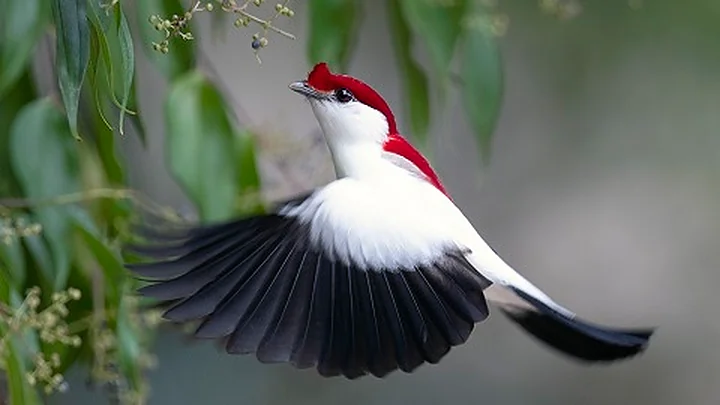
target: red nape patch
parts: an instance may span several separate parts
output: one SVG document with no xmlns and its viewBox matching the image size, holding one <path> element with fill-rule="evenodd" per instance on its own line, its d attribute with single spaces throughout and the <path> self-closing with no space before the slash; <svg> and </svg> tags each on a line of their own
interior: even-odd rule
<svg viewBox="0 0 720 405">
<path fill-rule="evenodd" d="M 375 91 L 372 87 L 358 79 L 350 76 L 332 73 L 329 69 L 326 63 L 317 63 L 308 76 L 307 83 L 315 89 L 324 92 L 330 92 L 342 88 L 349 90 L 355 97 L 360 102 L 378 111 L 384 115 L 388 123 L 389 133 L 397 133 L 396 121 L 393 114 L 389 106 L 379 93 Z"/>
<path fill-rule="evenodd" d="M 383 149 L 387 152 L 393 153 L 403 157 L 415 165 L 427 178 L 430 183 L 449 198 L 451 198 L 440 181 L 439 178 L 423 155 L 411 145 L 408 141 L 398 134 L 390 134 L 384 144 Z"/>
</svg>

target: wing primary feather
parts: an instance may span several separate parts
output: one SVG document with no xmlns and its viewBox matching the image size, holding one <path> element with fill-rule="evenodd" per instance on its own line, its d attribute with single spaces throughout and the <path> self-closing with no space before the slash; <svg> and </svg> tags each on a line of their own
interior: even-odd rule
<svg viewBox="0 0 720 405">
<path fill-rule="evenodd" d="M 393 311 L 393 308 L 383 308 L 383 301 L 380 296 L 379 287 L 376 282 L 378 278 L 376 271 L 366 271 L 364 274 L 366 280 L 369 297 L 369 301 L 373 321 L 377 348 L 370 360 L 370 371 L 377 377 L 383 377 L 392 371 L 398 368 L 398 356 L 395 347 L 394 333 L 393 326 L 397 329 L 397 324 L 394 325 L 387 315 L 388 310 Z"/>
<path fill-rule="evenodd" d="M 422 350 L 425 360 L 432 364 L 436 363 L 449 351 L 449 346 L 433 323 L 427 319 L 417 299 L 414 295 L 406 278 L 408 271 L 400 271 L 396 273 L 397 280 L 394 285 L 396 294 L 402 299 L 403 303 L 402 307 L 410 320 L 410 324 L 414 331 L 414 336 L 419 346 Z"/>
<path fill-rule="evenodd" d="M 248 271 L 256 269 L 259 263 L 267 257 L 268 251 L 280 237 L 280 233 L 272 233 L 260 246 L 245 257 L 238 257 L 237 262 L 231 269 L 204 286 L 194 294 L 184 299 L 164 313 L 164 317 L 172 321 L 179 322 L 200 318 L 209 315 L 224 300 L 228 294 L 239 286 L 243 282 Z"/>
<path fill-rule="evenodd" d="M 267 266 L 266 271 L 275 274 L 270 281 L 269 285 L 263 288 L 258 294 L 259 298 L 252 311 L 243 315 L 229 342 L 228 346 L 240 353 L 256 353 L 261 342 L 275 327 L 281 306 L 288 298 L 290 283 L 289 279 L 294 275 L 293 270 L 286 270 L 291 259 L 297 250 L 299 241 L 295 239 L 287 253 L 284 249 L 279 255 L 286 255 L 278 269 Z"/>
<path fill-rule="evenodd" d="M 362 299 L 367 297 L 361 297 L 361 289 L 364 284 L 361 277 L 365 270 L 358 269 L 352 265 L 346 265 L 345 269 L 347 273 L 348 283 L 350 320 L 349 324 L 350 328 L 350 345 L 345 362 L 344 371 L 344 375 L 350 379 L 355 379 L 367 374 L 367 356 L 366 339 L 365 337 L 368 332 L 366 319 L 362 309 L 363 305 Z"/>
<path fill-rule="evenodd" d="M 257 353 L 258 359 L 262 362 L 269 363 L 290 361 L 293 351 L 293 345 L 300 335 L 302 325 L 307 322 L 308 313 L 312 303 L 312 285 L 317 264 L 311 262 L 306 248 L 300 258 L 295 270 L 295 275 L 286 300 L 273 331 L 263 338 Z"/>
<path fill-rule="evenodd" d="M 326 335 L 323 340 L 323 345 L 321 357 L 319 360 L 318 371 L 322 376 L 332 376 L 339 375 L 340 371 L 338 367 L 332 364 L 333 358 L 333 352 L 336 336 L 340 334 L 336 332 L 338 320 L 336 316 L 336 309 L 339 305 L 337 301 L 338 290 L 336 276 L 335 261 L 329 260 L 330 266 L 329 273 L 330 283 L 330 295 L 329 304 L 330 308 L 328 316 L 330 324 Z"/>
<path fill-rule="evenodd" d="M 221 245 L 230 240 L 234 240 L 232 236 L 242 235 L 253 232 L 259 223 L 258 219 L 254 218 L 253 219 L 234 221 L 207 228 L 198 228 L 196 232 L 189 237 L 175 244 L 151 244 L 137 245 L 129 244 L 124 249 L 140 256 L 156 259 L 164 259 L 183 256 L 196 252 L 203 253 L 203 250 L 208 247 Z M 265 220 L 277 219 L 269 215 Z"/>
<path fill-rule="evenodd" d="M 233 244 L 229 245 L 215 256 L 210 256 L 198 261 L 199 263 L 188 262 L 180 258 L 165 264 L 180 267 L 188 267 L 189 270 L 176 277 L 140 288 L 139 292 L 143 295 L 159 299 L 170 299 L 181 298 L 197 292 L 200 288 L 226 272 L 233 263 L 237 262 L 237 258 L 245 255 L 248 251 L 252 251 L 267 233 L 262 233 L 247 241 L 239 240 Z"/>
<path fill-rule="evenodd" d="M 354 274 L 355 281 L 354 283 L 355 289 L 357 321 L 356 330 L 356 340 L 358 343 L 358 362 L 362 367 L 364 371 L 368 371 L 375 376 L 383 375 L 383 355 L 382 344 L 377 322 L 377 317 L 374 306 L 369 275 L 370 270 L 359 270 L 355 269 Z"/>
<path fill-rule="evenodd" d="M 331 316 L 334 330 L 331 335 L 331 344 L 326 356 L 324 356 L 322 366 L 319 370 L 322 376 L 334 376 L 346 373 L 346 362 L 347 356 L 351 343 L 351 322 L 350 293 L 349 289 L 350 283 L 345 263 L 339 262 L 334 265 L 335 282 L 334 283 L 334 310 Z"/>
<path fill-rule="evenodd" d="M 315 252 L 311 251 L 310 256 L 316 264 L 315 268 L 309 307 L 309 312 L 302 333 L 294 344 L 291 361 L 297 368 L 307 368 L 316 366 L 321 362 L 327 343 L 326 333 L 332 328 L 332 299 L 333 291 L 332 280 L 333 274 L 332 263 L 326 260 L 322 252 Z"/>
<path fill-rule="evenodd" d="M 275 240 L 272 249 L 265 255 L 260 263 L 238 282 L 234 285 L 232 289 L 220 302 L 212 312 L 203 321 L 194 334 L 202 338 L 213 338 L 226 336 L 235 330 L 242 317 L 256 308 L 258 296 L 262 295 L 271 279 L 276 276 L 277 264 L 283 259 L 282 254 L 289 248 L 281 232 Z M 231 349 L 230 342 L 228 342 L 227 351 L 231 353 L 238 353 Z"/>
<path fill-rule="evenodd" d="M 420 269 L 423 274 L 450 306 L 468 322 L 479 322 L 488 317 L 488 308 L 485 300 L 482 301 L 483 305 L 479 306 L 471 299 L 467 296 L 466 292 L 462 289 L 452 277 L 446 274 L 444 268 L 436 266 L 434 270 L 424 268 Z M 483 292 L 478 290 L 476 297 Z"/>
<path fill-rule="evenodd" d="M 388 321 L 395 343 L 394 347 L 399 368 L 405 372 L 411 372 L 423 363 L 423 357 L 416 342 L 411 336 L 411 331 L 412 327 L 403 317 L 403 313 L 400 306 L 395 297 L 393 290 L 391 281 L 388 275 L 390 271 L 379 271 L 372 274 L 373 278 L 377 281 L 375 291 L 378 291 L 378 296 L 387 315 Z"/>
<path fill-rule="evenodd" d="M 485 288 L 489 287 L 492 283 L 481 275 L 467 261 L 464 257 L 459 257 L 456 255 L 448 255 L 450 261 L 442 265 L 443 273 L 449 276 L 454 281 L 457 286 L 465 292 L 466 296 L 481 313 L 484 314 L 484 319 L 488 316 L 489 310 L 483 292 Z"/>
<path fill-rule="evenodd" d="M 239 245 L 248 245 L 272 234 L 278 228 L 274 221 L 268 221 L 268 225 L 262 230 L 256 233 L 252 233 L 242 230 L 235 234 L 222 234 L 224 238 L 219 239 L 214 237 L 204 241 L 203 248 L 199 247 L 181 256 L 167 260 L 151 263 L 130 264 L 125 266 L 137 275 L 157 280 L 165 280 L 180 276 L 191 269 L 199 266 L 216 256 L 222 254 L 227 251 L 231 251 Z"/>
<path fill-rule="evenodd" d="M 473 328 L 474 324 L 465 320 L 456 313 L 445 301 L 442 296 L 438 294 L 430 281 L 425 276 L 423 272 L 424 268 L 419 268 L 411 274 L 406 275 L 414 292 L 423 303 L 423 307 L 428 310 L 429 316 L 440 331 L 445 339 L 451 346 L 455 346 L 465 342 Z"/>
</svg>

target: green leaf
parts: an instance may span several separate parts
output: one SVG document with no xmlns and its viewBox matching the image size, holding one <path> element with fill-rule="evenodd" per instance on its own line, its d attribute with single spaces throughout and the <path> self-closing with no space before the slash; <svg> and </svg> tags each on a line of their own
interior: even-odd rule
<svg viewBox="0 0 720 405">
<path fill-rule="evenodd" d="M 90 79 L 94 93 L 95 107 L 98 111 L 102 121 L 112 130 L 112 125 L 108 122 L 105 112 L 107 105 L 105 98 L 109 98 L 116 102 L 121 111 L 120 116 L 119 129 L 123 134 L 125 114 L 131 111 L 129 119 L 144 146 L 146 142 L 144 125 L 138 111 L 134 75 L 134 50 L 128 27 L 127 22 L 119 6 L 113 8 L 114 22 L 100 6 L 98 1 L 90 0 L 91 8 L 90 19 L 92 24 L 91 53 L 94 57 L 90 61 Z M 121 102 L 115 99 L 118 92 Z M 115 83 L 121 83 L 119 90 Z M 117 65 L 121 69 L 113 69 Z"/>
<path fill-rule="evenodd" d="M 29 71 L 25 70 L 17 81 L 16 80 L 0 103 L 0 197 L 19 196 L 19 187 L 11 169 L 10 161 L 9 136 L 10 128 L 19 111 L 28 103 L 32 101 L 35 96 L 35 87 Z"/>
<path fill-rule="evenodd" d="M 105 278 L 105 286 L 108 299 L 114 302 L 122 298 L 122 292 L 121 287 L 126 278 L 126 271 L 122 264 L 120 256 L 102 241 L 98 231 L 95 227 L 79 221 L 75 221 L 74 226 L 79 232 L 83 240 L 89 249 L 102 271 Z"/>
<path fill-rule="evenodd" d="M 109 83 L 102 80 L 101 76 L 106 65 L 100 56 L 104 54 L 103 49 L 107 47 L 104 34 L 98 22 L 94 20 L 92 25 L 91 46 L 92 56 L 89 67 L 90 95 L 90 101 L 86 102 L 86 110 L 91 112 L 91 123 L 98 154 L 108 181 L 113 185 L 124 184 L 124 171 L 115 151 L 115 141 L 111 124 L 107 120 L 105 113 L 108 103 L 106 94 L 110 92 Z M 108 72 L 104 72 L 108 76 Z"/>
<path fill-rule="evenodd" d="M 166 121 L 168 132 L 166 140 L 167 154 L 171 171 L 198 209 L 202 219 L 206 221 L 214 221 L 226 219 L 237 213 L 235 201 L 242 186 L 239 181 L 241 177 L 249 186 L 256 186 L 257 178 L 252 154 L 246 151 L 253 146 L 249 142 L 246 147 L 238 146 L 247 141 L 248 134 L 238 132 L 230 119 L 224 102 L 220 94 L 210 82 L 200 72 L 194 71 L 178 79 L 172 86 L 166 105 Z M 241 156 L 236 155 L 240 149 Z"/>
<path fill-rule="evenodd" d="M 41 200 L 78 191 L 78 159 L 76 146 L 71 137 L 67 121 L 49 99 L 40 99 L 24 107 L 19 113 L 10 130 L 10 147 L 12 168 L 26 196 L 34 200 Z M 34 211 L 43 228 L 42 236 L 48 241 L 53 261 L 53 285 L 57 290 L 64 287 L 69 272 L 70 254 L 67 244 L 70 233 L 68 218 L 79 208 L 72 206 L 54 206 L 46 205 L 37 207 Z"/>
<path fill-rule="evenodd" d="M 28 334 L 28 336 L 21 336 L 15 335 L 3 341 L 5 351 L 3 371 L 7 377 L 7 381 L 10 397 L 9 404 L 35 405 L 43 404 L 37 391 L 27 383 L 26 375 L 30 368 L 30 354 L 28 349 L 35 348 L 37 339 L 35 334 Z M 0 301 L 13 308 L 18 308 L 21 304 L 22 298 L 18 290 L 12 287 L 8 280 L 4 279 L 3 272 L 0 271 Z M 0 336 L 4 337 L 10 332 L 7 326 L 4 322 L 0 322 Z"/>
<path fill-rule="evenodd" d="M 357 34 L 359 26 L 361 0 L 309 0 L 309 15 L 310 33 L 308 43 L 308 58 L 310 63 L 327 62 L 333 68 L 345 72 Z"/>
<path fill-rule="evenodd" d="M 441 80 L 445 81 L 448 77 L 450 64 L 456 48 L 456 43 L 461 31 L 461 23 L 467 4 L 469 0 L 454 0 L 450 2 L 435 0 L 400 0 L 404 17 L 409 24 L 415 34 L 424 40 L 430 57 Z"/>
<path fill-rule="evenodd" d="M 0 98 L 5 99 L 5 93 L 21 75 L 28 62 L 31 53 L 45 26 L 47 18 L 47 3 L 43 0 L 26 0 L 22 1 L 12 0 L 1 0 L 0 5 L 1 10 L 0 17 Z"/>
<path fill-rule="evenodd" d="M 116 8 L 117 36 L 120 50 L 120 64 L 122 75 L 121 100 L 119 124 L 119 130 L 120 134 L 124 134 L 124 119 L 128 104 L 133 82 L 135 65 L 134 50 L 132 39 L 126 18 L 121 8 L 119 2 Z"/>
<path fill-rule="evenodd" d="M 129 117 L 129 121 L 131 122 L 134 129 L 143 145 L 143 146 L 147 146 L 147 140 L 145 126 L 142 118 L 137 100 L 137 94 L 136 90 L 137 82 L 138 81 L 134 80 L 131 86 L 130 93 L 127 104 L 127 109 L 135 113 Z"/>
<path fill-rule="evenodd" d="M 188 72 L 195 64 L 195 56 L 194 41 L 186 41 L 178 39 L 171 40 L 169 54 L 163 54 L 152 49 L 152 43 L 162 41 L 165 33 L 157 31 L 148 21 L 151 15 L 158 15 L 162 18 L 170 18 L 173 14 L 180 15 L 185 13 L 182 2 L 178 0 L 143 0 L 135 2 L 139 32 L 143 45 L 149 59 L 168 77 L 173 80 L 184 73 Z"/>
<path fill-rule="evenodd" d="M 408 24 L 401 11 L 399 0 L 388 0 L 388 11 L 394 46 L 405 96 L 406 113 L 410 116 L 411 133 L 424 144 L 427 138 L 427 133 L 430 120 L 430 109 L 428 83 L 428 79 L 425 73 L 412 55 L 413 38 Z"/>
<path fill-rule="evenodd" d="M 59 85 L 72 135 L 79 140 L 77 125 L 78 105 L 83 81 L 88 64 L 90 51 L 90 44 L 88 22 L 86 16 L 86 0 L 53 0 L 53 14 L 57 31 L 56 64 Z"/>
<path fill-rule="evenodd" d="M 9 404 L 36 405 L 41 405 L 42 401 L 37 391 L 27 383 L 26 375 L 30 371 L 29 362 L 30 355 L 25 348 L 25 342 L 22 336 L 13 336 L 6 341 L 5 374 L 7 375 L 10 398 Z M 4 336 L 8 332 L 4 326 L 0 326 L 0 335 Z"/>
<path fill-rule="evenodd" d="M 131 318 L 138 315 L 132 313 L 128 299 L 120 299 L 118 304 L 118 310 L 116 326 L 116 330 L 118 346 L 118 353 L 119 367 L 121 372 L 129 382 L 130 387 L 136 389 L 144 384 L 140 358 L 143 354 L 141 336 L 141 331 L 137 329 L 137 325 Z M 128 283 L 125 283 L 123 292 L 125 296 L 133 293 Z"/>
<path fill-rule="evenodd" d="M 7 282 L 16 289 L 20 290 L 25 280 L 25 274 L 26 270 L 24 253 L 22 249 L 22 240 L 15 238 L 8 244 L 4 243 L 0 240 L 0 268 L 6 269 L 8 278 Z"/>
<path fill-rule="evenodd" d="M 463 104 L 470 124 L 476 136 L 484 164 L 489 160 L 492 135 L 499 117 L 504 86 L 504 80 L 500 52 L 495 37 L 485 24 L 481 24 L 483 17 L 482 10 L 476 10 L 477 15 L 467 21 L 476 21 L 478 24 L 467 24 L 464 32 L 461 71 Z"/>
</svg>

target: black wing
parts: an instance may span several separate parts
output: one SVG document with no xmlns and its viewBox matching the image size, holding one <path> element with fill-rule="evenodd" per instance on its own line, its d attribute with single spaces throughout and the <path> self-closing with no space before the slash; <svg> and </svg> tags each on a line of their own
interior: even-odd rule
<svg viewBox="0 0 720 405">
<path fill-rule="evenodd" d="M 317 367 L 320 374 L 327 376 L 343 375 L 351 379 L 370 373 L 381 378 L 397 368 L 409 373 L 425 362 L 436 363 L 454 346 L 465 343 L 475 324 L 489 316 L 483 291 L 490 283 L 469 265 L 460 252 L 448 251 L 435 262 L 410 269 L 369 269 L 337 261 L 321 248 L 310 243 L 308 227 L 292 217 L 269 214 L 208 226 L 200 226 L 181 231 L 145 231 L 149 245 L 130 247 L 135 253 L 157 261 L 127 266 L 133 273 L 152 282 L 140 290 L 142 294 L 173 305 L 163 314 L 166 319 L 176 322 L 201 321 L 195 333 L 196 337 L 225 339 L 227 353 L 247 354 L 254 353 L 261 362 L 288 362 L 299 368 Z"/>
</svg>

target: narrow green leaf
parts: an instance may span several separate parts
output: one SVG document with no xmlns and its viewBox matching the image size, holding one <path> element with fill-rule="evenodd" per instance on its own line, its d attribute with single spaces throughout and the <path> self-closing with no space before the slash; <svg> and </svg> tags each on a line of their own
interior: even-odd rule
<svg viewBox="0 0 720 405">
<path fill-rule="evenodd" d="M 195 58 L 194 41 L 173 40 L 170 46 L 169 53 L 165 55 L 152 49 L 152 43 L 162 41 L 165 33 L 157 31 L 149 21 L 150 16 L 157 15 L 163 18 L 170 18 L 173 14 L 182 15 L 186 11 L 183 7 L 183 3 L 179 0 L 143 0 L 135 2 L 135 6 L 137 14 L 137 22 L 143 46 L 150 60 L 170 79 L 174 79 L 190 70 L 195 64 Z"/>
<path fill-rule="evenodd" d="M 91 112 L 90 118 L 98 154 L 108 181 L 113 185 L 124 184 L 124 172 L 115 150 L 115 141 L 111 124 L 107 120 L 105 113 L 108 103 L 106 95 L 110 90 L 106 81 L 102 80 L 101 73 L 106 66 L 101 58 L 103 45 L 104 33 L 98 29 L 99 25 L 93 21 L 91 40 L 91 56 L 89 71 L 90 90 L 88 94 L 92 102 L 86 102 L 87 111 Z"/>
<path fill-rule="evenodd" d="M 124 120 L 128 112 L 132 112 L 129 118 L 142 143 L 146 144 L 145 128 L 139 113 L 136 95 L 136 82 L 134 78 L 134 50 L 126 18 L 120 16 L 121 11 L 119 7 L 113 8 L 115 21 L 100 7 L 100 3 L 94 0 L 89 0 L 92 35 L 91 48 L 98 48 L 92 50 L 92 54 L 97 56 L 90 61 L 90 76 L 95 92 L 96 109 L 100 112 L 100 117 L 107 126 L 113 129 L 106 117 L 105 110 L 106 106 L 105 97 L 115 100 L 117 93 L 122 101 L 116 102 L 121 111 L 120 115 L 119 130 L 124 131 Z M 120 69 L 113 69 L 117 65 Z M 120 82 L 120 86 L 115 85 Z"/>
<path fill-rule="evenodd" d="M 77 125 L 78 106 L 82 85 L 88 64 L 90 51 L 90 41 L 88 23 L 86 16 L 86 0 L 53 0 L 53 12 L 57 33 L 56 65 L 59 85 L 72 135 L 79 140 Z"/>
<path fill-rule="evenodd" d="M 251 155 L 245 150 L 243 159 L 245 166 L 237 161 L 238 142 L 247 142 L 247 139 L 236 130 L 227 113 L 225 104 L 220 94 L 201 72 L 194 71 L 178 79 L 172 86 L 166 105 L 166 120 L 168 132 L 166 142 L 169 160 L 170 170 L 197 207 L 203 220 L 212 221 L 227 219 L 237 212 L 235 208 L 235 200 L 239 193 L 239 180 L 242 175 L 249 186 L 257 181 L 254 166 L 247 157 Z"/>
<path fill-rule="evenodd" d="M 40 200 L 79 191 L 77 146 L 71 139 L 67 121 L 49 99 L 40 99 L 22 108 L 12 126 L 10 132 L 11 165 L 25 196 L 31 199 Z M 78 208 L 71 206 L 38 206 L 34 211 L 43 228 L 42 236 L 48 241 L 53 261 L 53 285 L 57 290 L 64 287 L 69 272 L 70 254 L 67 244 L 70 229 L 68 219 Z"/>
<path fill-rule="evenodd" d="M 36 405 L 40 405 L 43 403 L 36 389 L 28 384 L 26 376 L 30 369 L 30 356 L 25 347 L 25 342 L 22 336 L 13 336 L 5 342 L 6 347 L 5 364 L 5 373 L 7 377 L 10 397 L 9 404 Z M 0 325 L 0 336 L 4 336 L 8 332 L 5 326 Z"/>
<path fill-rule="evenodd" d="M 136 323 L 132 321 L 133 314 L 130 307 L 128 300 L 121 298 L 117 306 L 118 310 L 116 326 L 116 333 L 118 345 L 118 355 L 120 371 L 128 381 L 131 388 L 137 388 L 143 385 L 143 377 L 140 359 L 142 351 L 141 331 L 138 330 Z M 126 296 L 133 293 L 128 283 L 123 283 L 125 297 Z"/>
<path fill-rule="evenodd" d="M 94 56 L 90 62 L 91 72 L 91 79 L 93 82 L 93 86 L 98 92 L 106 87 L 108 92 L 112 92 L 114 88 L 113 60 L 112 59 L 109 40 L 107 33 L 111 30 L 112 24 L 110 16 L 100 7 L 100 3 L 95 0 L 88 0 L 90 7 L 88 15 L 91 23 L 91 54 Z M 103 87 L 103 83 L 98 80 L 100 73 L 104 73 L 106 82 Z"/>
<path fill-rule="evenodd" d="M 488 28 L 489 25 L 481 24 L 483 17 L 482 10 L 475 10 L 476 15 L 468 19 L 464 32 L 461 71 L 463 104 L 470 124 L 475 133 L 483 162 L 487 163 L 489 159 L 492 136 L 500 113 L 504 84 L 501 57 L 496 38 Z M 477 24 L 472 24 L 473 20 Z"/>
<path fill-rule="evenodd" d="M 128 102 L 130 95 L 135 72 L 135 62 L 134 49 L 132 39 L 127 21 L 119 3 L 116 7 L 117 36 L 119 44 L 122 78 L 120 115 L 119 122 L 119 131 L 121 135 L 124 134 L 124 118 L 127 110 Z"/>
<path fill-rule="evenodd" d="M 123 166 L 116 150 L 115 140 L 112 131 L 106 126 L 97 108 L 94 116 L 94 127 L 97 135 L 96 140 L 97 151 L 108 181 L 111 185 L 120 186 L 125 183 L 125 174 Z M 105 104 L 107 103 L 96 99 L 96 102 Z M 101 108 L 104 106 L 98 106 Z"/>
<path fill-rule="evenodd" d="M 5 352 L 3 369 L 7 378 L 10 399 L 9 404 L 35 405 L 42 405 L 39 393 L 27 383 L 26 374 L 30 370 L 31 360 L 30 351 L 37 347 L 37 334 L 32 333 L 25 336 L 15 335 L 3 341 Z M 21 304 L 22 298 L 18 289 L 8 282 L 1 270 L 0 273 L 0 301 L 13 308 L 18 308 Z M 0 337 L 5 337 L 10 331 L 5 323 L 0 322 Z"/>
<path fill-rule="evenodd" d="M 121 287 L 126 277 L 126 271 L 118 254 L 109 247 L 102 240 L 96 228 L 75 220 L 74 226 L 79 232 L 83 240 L 93 255 L 94 258 L 102 270 L 105 280 L 105 287 L 108 300 L 116 301 L 122 298 L 122 292 Z"/>
<path fill-rule="evenodd" d="M 456 49 L 456 43 L 461 31 L 461 21 L 469 0 L 454 0 L 450 2 L 435 0 L 400 0 L 404 17 L 409 24 L 415 34 L 424 40 L 430 57 L 441 80 L 445 81 L 448 76 L 449 66 Z"/>
<path fill-rule="evenodd" d="M 147 146 L 147 142 L 146 131 L 144 123 L 141 114 L 137 99 L 137 93 L 136 89 L 137 85 L 137 81 L 135 79 L 132 83 L 130 90 L 130 93 L 127 104 L 127 109 L 135 113 L 129 117 L 129 120 L 143 145 L 143 146 Z"/>
<path fill-rule="evenodd" d="M 413 38 L 408 24 L 403 15 L 400 7 L 399 0 L 388 0 L 388 12 L 394 46 L 405 96 L 406 113 L 410 118 L 411 134 L 423 143 L 426 141 L 428 128 L 430 120 L 430 109 L 428 83 L 428 79 L 425 73 L 412 55 Z"/>
<path fill-rule="evenodd" d="M 308 58 L 310 63 L 327 62 L 331 68 L 341 71 L 345 71 L 354 45 L 360 23 L 361 1 L 357 0 L 309 0 L 309 15 L 310 33 L 308 43 Z"/>
<path fill-rule="evenodd" d="M 22 240 L 15 238 L 8 244 L 4 243 L 0 240 L 0 268 L 4 268 L 7 272 L 10 285 L 19 290 L 25 281 L 26 270 L 24 253 L 22 249 Z"/>
<path fill-rule="evenodd" d="M 0 98 L 5 99 L 5 94 L 12 85 L 20 76 L 26 66 L 34 46 L 42 33 L 47 21 L 46 2 L 42 0 L 26 0 L 22 1 L 12 0 L 1 0 L 0 5 L 1 10 L 0 17 Z"/>
</svg>

